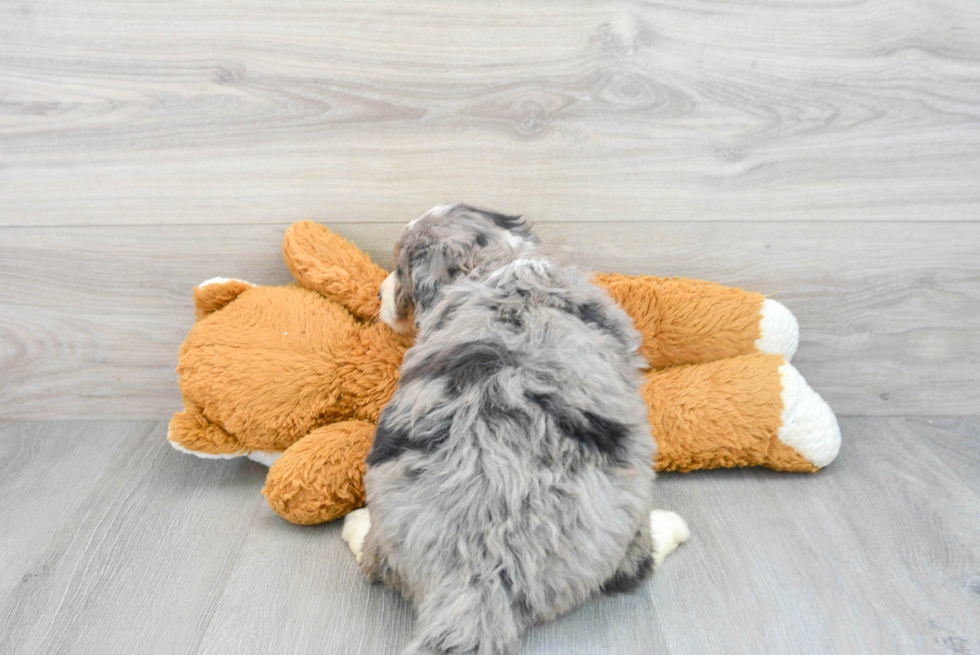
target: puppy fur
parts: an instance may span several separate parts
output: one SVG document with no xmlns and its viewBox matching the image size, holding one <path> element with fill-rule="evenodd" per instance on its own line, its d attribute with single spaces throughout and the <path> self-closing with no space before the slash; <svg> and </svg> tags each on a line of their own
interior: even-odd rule
<svg viewBox="0 0 980 655">
<path fill-rule="evenodd" d="M 636 352 L 640 339 L 626 314 L 582 275 L 547 259 L 527 221 L 461 205 L 439 206 L 407 226 L 395 251 L 397 267 L 382 291 L 382 318 L 402 332 L 417 328 L 416 345 L 406 353 L 397 392 L 381 414 L 364 477 L 371 523 L 363 542 L 362 569 L 372 581 L 382 581 L 412 601 L 418 614 L 413 641 L 405 653 L 501 655 L 515 653 L 526 628 L 570 611 L 596 591 L 632 591 L 654 569 L 651 524 L 654 442 L 639 389 L 642 360 Z"/>
</svg>

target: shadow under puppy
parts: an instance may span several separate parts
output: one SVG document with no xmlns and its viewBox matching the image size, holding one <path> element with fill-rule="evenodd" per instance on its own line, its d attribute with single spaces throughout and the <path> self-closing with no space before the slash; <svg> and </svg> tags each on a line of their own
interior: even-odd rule
<svg viewBox="0 0 980 655">
<path fill-rule="evenodd" d="M 406 354 L 397 391 L 380 416 L 364 479 L 368 507 L 347 516 L 343 533 L 367 576 L 399 591 L 416 606 L 417 619 L 413 640 L 405 653 L 501 655 L 516 652 L 526 628 L 568 612 L 597 591 L 630 591 L 651 573 L 656 562 L 687 537 L 687 528 L 677 514 L 652 510 L 654 442 L 639 390 L 644 359 L 636 352 L 641 340 L 626 314 L 585 276 L 547 260 L 528 222 L 458 204 L 437 207 L 406 226 L 395 249 L 396 269 L 382 286 L 381 319 L 399 331 L 417 330 L 416 343 Z"/>
</svg>

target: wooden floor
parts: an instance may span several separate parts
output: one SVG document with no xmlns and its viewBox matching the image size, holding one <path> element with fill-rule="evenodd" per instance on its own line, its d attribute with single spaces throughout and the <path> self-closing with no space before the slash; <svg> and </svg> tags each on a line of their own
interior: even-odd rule
<svg viewBox="0 0 980 655">
<path fill-rule="evenodd" d="M 339 537 L 340 524 L 294 527 L 273 514 L 259 494 L 265 468 L 247 461 L 212 462 L 177 453 L 165 443 L 165 424 L 150 422 L 45 422 L 0 424 L 0 627 L 0 653 L 310 653 L 386 655 L 408 644 L 412 609 L 393 592 L 364 584 L 359 568 Z M 525 641 L 525 654 L 661 653 L 980 653 L 980 421 L 972 419 L 853 418 L 843 420 L 844 447 L 838 461 L 819 475 L 790 475 L 757 470 L 661 475 L 658 487 L 661 505 L 678 511 L 689 520 L 693 535 L 636 594 L 597 598 L 562 620 L 531 630 Z"/>
<path fill-rule="evenodd" d="M 165 422 L 181 406 L 174 373 L 177 349 L 194 319 L 190 288 L 216 275 L 275 285 L 291 281 L 278 251 L 284 230 L 293 220 L 318 220 L 352 239 L 385 265 L 401 225 L 437 203 L 458 200 L 527 216 L 559 253 L 589 269 L 703 278 L 774 295 L 798 315 L 802 338 L 794 364 L 842 417 L 844 447 L 837 461 L 817 476 L 735 471 L 661 476 L 662 505 L 687 517 L 694 535 L 637 594 L 595 600 L 568 617 L 529 633 L 524 653 L 980 653 L 980 113 L 980 4 L 972 0 L 851 1 L 707 0 L 493 2 L 264 0 L 217 2 L 23 0 L 0 3 L 0 653 L 397 653 L 411 629 L 410 609 L 392 593 L 364 585 L 335 525 L 297 528 L 273 515 L 259 494 L 265 470 L 252 462 L 205 462 L 173 452 L 165 443 Z"/>
</svg>

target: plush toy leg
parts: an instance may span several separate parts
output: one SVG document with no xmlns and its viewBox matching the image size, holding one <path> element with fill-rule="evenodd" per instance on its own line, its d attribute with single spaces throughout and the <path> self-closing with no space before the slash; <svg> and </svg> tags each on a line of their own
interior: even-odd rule
<svg viewBox="0 0 980 655">
<path fill-rule="evenodd" d="M 333 520 L 361 506 L 364 502 L 363 477 L 366 457 L 372 442 L 375 425 L 359 421 L 347 421 L 316 429 L 288 448 L 280 459 L 271 467 L 263 491 L 271 508 L 282 517 L 296 524 L 314 524 Z"/>
<path fill-rule="evenodd" d="M 762 466 L 785 471 L 814 471 L 828 464 L 836 457 L 840 444 L 840 431 L 834 414 L 791 365 L 778 355 L 752 354 L 729 359 L 650 372 L 642 391 L 650 409 L 650 419 L 659 450 L 654 465 L 657 470 L 687 470 L 743 466 Z"/>
<path fill-rule="evenodd" d="M 376 319 L 379 307 L 378 290 L 388 273 L 372 262 L 368 255 L 345 239 L 321 225 L 308 221 L 294 224 L 286 232 L 283 244 L 284 259 L 287 266 L 300 284 L 349 309 L 354 315 L 363 320 Z"/>
<path fill-rule="evenodd" d="M 168 427 L 168 440 L 175 449 L 202 457 L 227 458 L 244 455 L 247 450 L 234 436 L 206 418 L 199 407 L 193 404 L 185 403 L 185 411 L 176 413 L 172 418 Z"/>
<path fill-rule="evenodd" d="M 280 456 L 281 452 L 258 450 L 250 450 L 242 444 L 232 435 L 206 418 L 199 407 L 189 403 L 185 411 L 174 414 L 168 427 L 168 441 L 173 448 L 184 453 L 207 459 L 231 459 L 239 457 L 245 457 L 270 467 Z"/>
<path fill-rule="evenodd" d="M 630 316 L 643 337 L 641 352 L 655 368 L 713 361 L 756 352 L 782 354 L 788 361 L 795 352 L 799 337 L 798 322 L 784 305 L 759 294 L 698 280 L 612 274 L 598 274 L 592 280 L 604 288 Z"/>
<path fill-rule="evenodd" d="M 196 319 L 199 320 L 228 304 L 242 293 L 253 287 L 251 283 L 241 280 L 226 278 L 212 278 L 202 283 L 193 289 Z"/>
</svg>

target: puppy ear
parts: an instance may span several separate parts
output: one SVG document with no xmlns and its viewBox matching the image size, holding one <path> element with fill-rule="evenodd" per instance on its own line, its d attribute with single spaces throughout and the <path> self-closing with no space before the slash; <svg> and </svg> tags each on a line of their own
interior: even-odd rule
<svg viewBox="0 0 980 655">
<path fill-rule="evenodd" d="M 446 272 L 447 268 L 445 256 L 440 245 L 430 245 L 417 250 L 412 254 L 410 272 L 412 289 L 411 293 L 415 306 L 416 316 L 426 311 L 434 305 L 442 287 L 448 281 Z"/>
<path fill-rule="evenodd" d="M 413 254 L 411 263 L 412 293 L 417 312 L 425 312 L 434 305 L 443 286 L 449 284 L 466 275 L 478 264 L 478 252 L 468 245 L 454 241 L 446 241 L 419 249 Z"/>
<path fill-rule="evenodd" d="M 483 215 L 486 219 L 497 227 L 502 229 L 514 235 L 532 242 L 539 245 L 540 241 L 534 231 L 532 222 L 524 218 L 520 215 L 508 215 L 486 210 L 473 209 L 473 211 Z"/>
</svg>

